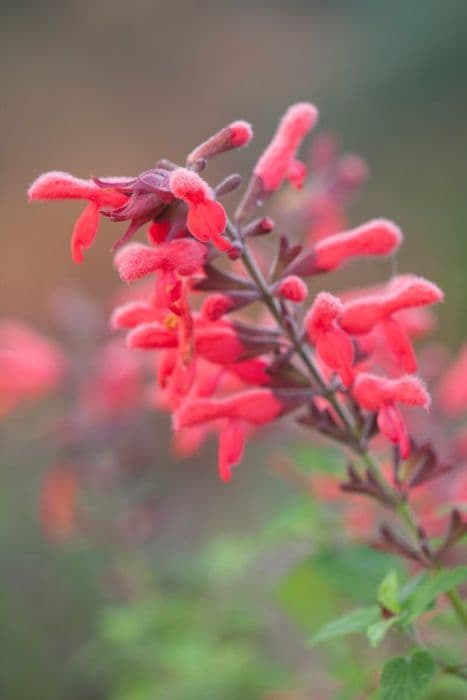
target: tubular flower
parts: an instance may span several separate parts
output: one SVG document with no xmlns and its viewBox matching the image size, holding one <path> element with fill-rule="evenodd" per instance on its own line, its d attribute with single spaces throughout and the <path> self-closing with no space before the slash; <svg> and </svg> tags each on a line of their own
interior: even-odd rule
<svg viewBox="0 0 467 700">
<path fill-rule="evenodd" d="M 247 146 L 253 137 L 253 131 L 250 123 L 240 120 L 231 123 L 213 135 L 207 140 L 195 148 L 189 155 L 187 159 L 188 164 L 192 164 L 201 159 L 207 160 L 222 153 L 232 149 Z"/>
<path fill-rule="evenodd" d="M 116 254 L 114 261 L 122 281 L 130 281 L 138 279 L 158 270 L 169 272 L 175 271 L 182 276 L 190 276 L 200 268 L 206 259 L 207 251 L 206 247 L 196 241 L 188 239 L 182 239 L 160 244 L 156 248 L 137 243 L 130 244 L 123 248 Z"/>
<path fill-rule="evenodd" d="M 295 408 L 305 401 L 307 397 L 303 392 L 298 394 L 283 392 L 283 394 L 275 393 L 268 389 L 252 389 L 220 399 L 201 399 L 185 402 L 174 417 L 174 428 L 188 427 L 223 418 L 242 420 L 252 425 L 263 425 L 272 421 L 280 415 Z"/>
<path fill-rule="evenodd" d="M 233 325 L 228 322 L 222 323 L 202 323 L 200 318 L 194 320 L 194 341 L 197 355 L 204 358 L 217 365 L 229 365 L 255 357 L 271 351 L 276 347 L 277 343 L 268 338 L 249 336 L 238 332 Z M 151 349 L 176 348 L 180 346 L 177 331 L 179 324 L 176 316 L 169 315 L 164 322 L 156 321 L 148 323 L 142 323 L 131 330 L 127 337 L 127 343 L 130 348 Z"/>
<path fill-rule="evenodd" d="M 408 275 L 394 278 L 386 291 L 376 294 L 372 294 L 351 300 L 345 306 L 341 321 L 342 327 L 348 332 L 354 334 L 368 333 L 380 322 L 390 348 L 406 373 L 411 373 L 416 371 L 417 366 L 415 354 L 406 329 L 403 322 L 393 317 L 394 313 L 406 310 L 433 304 L 443 299 L 443 293 L 436 285 L 420 277 Z"/>
<path fill-rule="evenodd" d="M 185 168 L 178 168 L 170 173 L 170 188 L 173 195 L 187 204 L 189 209 L 186 223 L 189 230 L 194 237 L 205 243 L 210 241 L 220 250 L 225 252 L 231 249 L 231 244 L 221 234 L 226 230 L 227 218 L 223 206 L 213 198 L 213 194 L 207 183 L 196 173 Z"/>
<path fill-rule="evenodd" d="M 102 189 L 93 180 L 85 180 L 77 178 L 68 173 L 59 171 L 51 171 L 41 175 L 33 182 L 28 191 L 28 197 L 30 201 L 67 200 L 71 199 L 88 200 L 88 204 L 76 222 L 72 233 L 71 246 L 72 258 L 77 263 L 83 263 L 83 251 L 91 246 L 97 233 L 99 221 L 99 213 L 102 208 L 112 210 L 117 209 L 125 204 L 128 199 L 127 195 L 120 191 L 109 188 Z M 113 182 L 113 186 L 122 179 L 116 178 Z"/>
<path fill-rule="evenodd" d="M 303 102 L 291 106 L 282 118 L 270 144 L 259 159 L 254 169 L 254 175 L 261 180 L 261 184 L 264 191 L 269 193 L 278 189 L 286 178 L 288 177 L 293 185 L 298 188 L 302 187 L 307 171 L 306 166 L 296 159 L 296 154 L 304 138 L 317 122 L 318 118 L 318 109 L 310 103 Z"/>
<path fill-rule="evenodd" d="M 302 188 L 308 167 L 296 158 L 303 140 L 316 123 L 319 111 L 310 103 L 301 102 L 287 109 L 269 145 L 255 164 L 247 189 L 231 220 L 219 200 L 240 188 L 242 176 L 230 172 L 212 188 L 200 175 L 212 157 L 249 143 L 253 132 L 249 123 L 235 120 L 190 151 L 184 168 L 163 158 L 134 178 L 95 178 L 83 181 L 64 172 L 44 173 L 29 189 L 29 199 L 82 199 L 89 203 L 75 226 L 72 242 L 73 258 L 79 262 L 95 237 L 100 214 L 115 222 L 126 222 L 127 229 L 114 247 L 121 247 L 113 261 L 123 282 L 147 281 L 121 297 L 125 302 L 112 313 L 111 327 L 126 331 L 126 347 L 104 356 L 100 382 L 93 380 L 86 392 L 88 412 L 93 416 L 110 412 L 111 405 L 122 413 L 128 395 L 131 405 L 139 388 L 140 368 L 148 366 L 146 358 L 129 350 L 156 351 L 154 380 L 148 393 L 152 405 L 172 413 L 177 453 L 192 453 L 212 431 L 219 436 L 219 474 L 226 482 L 242 456 L 246 438 L 257 428 L 301 407 L 297 423 L 354 449 L 366 449 L 368 440 L 380 433 L 397 445 L 404 458 L 413 445 L 413 461 L 429 463 L 431 476 L 441 473 L 441 464 L 408 435 L 400 406 L 429 406 L 429 396 L 422 382 L 411 374 L 417 367 L 412 341 L 432 328 L 433 321 L 428 306 L 442 300 L 442 292 L 432 283 L 416 276 L 396 276 L 389 285 L 336 296 L 319 289 L 302 322 L 301 306 L 308 296 L 307 277 L 337 270 L 357 257 L 394 255 L 402 241 L 402 233 L 394 222 L 379 217 L 346 231 L 346 205 L 367 176 L 367 166 L 358 156 L 341 154 L 328 137 L 316 139 L 310 158 L 312 181 L 299 193 L 288 192 L 278 225 L 257 209 L 288 180 L 295 188 Z M 467 364 L 459 359 L 438 391 L 447 412 L 456 413 L 467 407 L 467 395 L 463 388 Z M 0 399 L 11 396 L 10 383 L 28 380 L 28 371 L 16 372 L 17 350 L 2 355 L 0 334 Z M 348 492 L 366 493 L 387 504 L 388 494 L 352 467 L 345 485 Z M 146 242 L 127 242 L 144 225 Z M 422 360 L 434 377 L 439 359 Z M 135 366 L 126 376 L 127 357 L 134 358 Z M 266 234 L 271 234 L 260 256 L 258 250 Z M 300 238 L 291 235 L 294 226 L 301 234 Z"/>
<path fill-rule="evenodd" d="M 311 342 L 315 345 L 318 355 L 324 364 L 339 374 L 344 385 L 348 387 L 352 385 L 353 379 L 353 371 L 352 366 L 354 359 L 354 348 L 352 340 L 342 329 L 338 324 L 343 311 L 343 304 L 338 298 L 327 292 L 321 292 L 317 296 L 304 320 L 304 327 Z"/>
<path fill-rule="evenodd" d="M 396 379 L 390 379 L 367 373 L 362 373 L 357 376 L 353 389 L 353 394 L 358 404 L 365 410 L 378 412 L 378 426 L 381 432 L 392 442 L 399 445 L 401 456 L 405 459 L 410 455 L 410 444 L 404 421 L 395 403 L 401 403 L 408 406 L 418 406 L 428 409 L 431 402 L 430 397 L 422 381 L 414 376 L 407 376 Z"/>
<path fill-rule="evenodd" d="M 303 393 L 278 395 L 267 389 L 251 389 L 220 399 L 210 398 L 193 400 L 187 399 L 174 414 L 174 428 L 176 432 L 180 429 L 203 425 L 212 421 L 221 421 L 219 432 L 219 460 L 218 465 L 220 477 L 224 481 L 230 480 L 232 466 L 238 464 L 242 457 L 248 426 L 261 426 L 273 421 L 281 415 L 292 410 L 306 401 L 306 397 Z"/>
<path fill-rule="evenodd" d="M 384 219 L 375 219 L 349 231 L 329 236 L 319 241 L 310 250 L 306 250 L 289 266 L 288 273 L 303 276 L 332 271 L 354 257 L 367 256 L 383 256 L 395 253 L 402 240 L 402 235 L 399 228 L 393 223 Z"/>
</svg>

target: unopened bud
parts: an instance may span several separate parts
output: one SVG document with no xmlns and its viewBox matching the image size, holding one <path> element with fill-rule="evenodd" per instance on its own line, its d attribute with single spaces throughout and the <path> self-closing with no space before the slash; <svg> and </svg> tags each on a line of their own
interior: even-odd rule
<svg viewBox="0 0 467 700">
<path fill-rule="evenodd" d="M 251 140 L 253 136 L 252 126 L 247 122 L 243 121 L 236 121 L 223 128 L 193 150 L 188 157 L 186 162 L 190 165 L 202 159 L 206 161 L 213 157 L 229 150 L 247 145 Z"/>
</svg>

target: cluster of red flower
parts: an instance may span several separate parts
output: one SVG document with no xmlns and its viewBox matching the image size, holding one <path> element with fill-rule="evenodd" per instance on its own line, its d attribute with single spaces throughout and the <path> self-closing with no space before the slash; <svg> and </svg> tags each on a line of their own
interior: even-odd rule
<svg viewBox="0 0 467 700">
<path fill-rule="evenodd" d="M 424 307 L 443 300 L 441 289 L 427 280 L 410 275 L 396 276 L 384 287 L 336 296 L 323 290 L 305 310 L 308 278 L 336 270 L 355 257 L 394 255 L 403 238 L 395 223 L 377 218 L 351 230 L 336 233 L 328 219 L 313 241 L 305 231 L 305 245 L 298 245 L 281 234 L 270 273 L 262 271 L 264 258 L 253 254 L 254 239 L 271 232 L 275 223 L 268 217 L 255 218 L 258 207 L 288 179 L 295 188 L 303 187 L 308 167 L 296 158 L 301 142 L 317 121 L 318 112 L 312 104 L 298 103 L 286 111 L 271 142 L 258 161 L 244 195 L 231 220 L 218 199 L 238 189 L 242 178 L 232 174 L 212 189 L 200 175 L 212 156 L 249 144 L 253 131 L 247 122 L 235 121 L 192 150 L 184 168 L 164 159 L 135 178 L 97 178 L 82 180 L 60 171 L 43 174 L 29 187 L 29 200 L 85 199 L 88 203 L 72 234 L 72 256 L 77 263 L 95 238 L 100 213 L 113 221 L 129 221 L 128 229 L 116 244 L 115 264 L 122 280 L 129 282 L 151 275 L 155 278 L 147 298 L 117 307 L 111 320 L 114 329 L 128 329 L 128 347 L 158 351 L 156 404 L 171 411 L 178 450 L 186 454 L 194 450 L 212 428 L 219 433 L 219 471 L 225 481 L 241 458 L 246 437 L 253 430 L 299 408 L 304 412 L 298 420 L 350 446 L 362 446 L 379 432 L 397 446 L 403 459 L 410 455 L 411 443 L 400 406 L 429 407 L 430 397 L 422 381 L 414 374 L 417 366 L 412 341 L 428 323 Z M 363 162 L 349 155 L 334 168 L 338 175 L 321 181 L 321 212 L 332 210 L 331 221 L 336 222 L 343 198 L 367 175 Z M 265 308 L 261 316 L 241 318 L 229 315 L 260 301 Z M 148 244 L 128 243 L 129 238 L 146 223 Z M 328 173 L 332 158 L 314 149 L 314 160 Z M 202 305 L 194 304 L 198 294 L 205 293 Z M 229 266 L 221 265 L 221 253 Z"/>
</svg>

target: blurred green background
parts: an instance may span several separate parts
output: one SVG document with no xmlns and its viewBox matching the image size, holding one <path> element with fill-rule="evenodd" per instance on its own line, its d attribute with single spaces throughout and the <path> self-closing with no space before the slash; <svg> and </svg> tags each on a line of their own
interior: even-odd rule
<svg viewBox="0 0 467 700">
<path fill-rule="evenodd" d="M 1 6 L 1 73 L 6 89 L 2 106 L 2 255 L 0 261 L 0 316 L 18 315 L 44 327 L 49 323 L 51 299 L 59 289 L 72 287 L 104 300 L 117 284 L 108 253 L 111 237 L 105 226 L 83 268 L 72 265 L 68 252 L 70 228 L 80 205 L 26 206 L 25 188 L 42 170 L 63 169 L 78 175 L 134 174 L 148 168 L 162 155 L 179 161 L 200 140 L 231 119 L 244 118 L 255 124 L 254 147 L 230 160 L 245 175 L 288 103 L 310 99 L 321 108 L 320 128 L 337 133 L 345 150 L 360 153 L 370 164 L 371 177 L 352 213 L 352 224 L 380 214 L 398 221 L 407 235 L 398 263 L 400 272 L 413 271 L 435 280 L 445 290 L 447 302 L 440 311 L 442 339 L 455 348 L 466 334 L 465 263 L 467 252 L 467 3 L 462 0 L 392 0 L 250 1 L 66 0 L 4 0 Z M 272 513 L 280 513 L 294 496 L 256 465 L 266 460 L 261 447 L 252 447 L 228 489 L 216 482 L 213 449 L 206 450 L 195 464 L 175 465 L 168 454 L 166 421 L 147 417 L 158 451 L 152 486 L 168 514 L 160 537 L 141 548 L 109 546 L 83 539 L 62 547 L 46 543 L 37 528 L 38 481 L 55 453 L 30 427 L 46 419 L 40 415 L 16 415 L 1 427 L 0 568 L 0 694 L 1 700 L 115 698 L 126 700 L 242 700 L 264 697 L 273 668 L 308 669 L 309 657 L 295 628 L 287 629 L 285 647 L 271 642 L 271 631 L 286 624 L 257 591 L 246 596 L 242 615 L 217 599 L 220 612 L 202 644 L 198 635 L 190 648 L 189 630 L 206 620 L 213 573 L 204 559 L 214 534 L 237 539 L 219 550 L 214 561 L 227 561 L 220 587 L 231 580 L 230 564 L 243 561 L 237 540 L 248 548 Z M 152 641 L 167 627 L 175 638 L 173 657 L 161 661 L 165 671 L 155 669 L 134 619 L 148 621 L 144 600 L 166 595 L 162 609 L 169 615 L 174 604 L 177 623 L 153 619 Z M 131 575 L 144 592 L 143 599 L 109 583 L 110 572 Z M 173 668 L 184 668 L 178 689 L 168 682 Z M 258 631 L 248 606 L 263 612 Z M 218 671 L 225 685 L 203 686 Z M 107 608 L 114 600 L 128 602 L 122 611 Z M 140 610 L 125 620 L 132 601 Z M 322 687 L 323 698 L 332 697 L 333 689 Z M 206 668 L 202 683 L 195 671 Z M 194 662 L 192 646 L 200 652 Z"/>
</svg>

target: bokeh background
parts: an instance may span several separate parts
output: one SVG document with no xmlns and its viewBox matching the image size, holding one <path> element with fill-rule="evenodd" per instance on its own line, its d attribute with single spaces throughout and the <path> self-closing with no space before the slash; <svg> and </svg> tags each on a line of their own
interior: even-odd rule
<svg viewBox="0 0 467 700">
<path fill-rule="evenodd" d="M 383 214 L 399 222 L 407 237 L 398 261 L 399 271 L 414 271 L 435 280 L 445 290 L 447 302 L 439 312 L 441 337 L 454 349 L 462 340 L 466 329 L 467 179 L 467 4 L 461 0 L 410 2 L 403 0 L 259 0 L 213 1 L 103 0 L 3 0 L 0 7 L 3 96 L 0 118 L 2 139 L 0 202 L 3 222 L 0 264 L 0 316 L 19 316 L 43 328 L 51 327 L 52 308 L 59 295 L 74 289 L 106 301 L 117 283 L 108 252 L 113 235 L 106 226 L 83 267 L 73 266 L 68 251 L 71 226 L 80 204 L 26 205 L 25 188 L 42 170 L 63 169 L 78 175 L 134 174 L 150 167 L 161 155 L 180 161 L 192 146 L 231 119 L 244 118 L 255 124 L 256 146 L 230 160 L 245 175 L 287 105 L 296 100 L 312 100 L 321 108 L 320 128 L 337 133 L 345 150 L 360 153 L 370 164 L 371 177 L 352 213 L 352 223 Z M 107 563 L 117 558 L 121 567 L 132 549 L 116 552 L 100 544 L 79 541 L 70 548 L 50 546 L 37 530 L 37 498 L 39 478 L 55 450 L 53 445 L 37 447 L 38 436 L 27 430 L 29 415 L 22 424 L 11 420 L 1 430 L 2 444 L 0 514 L 0 696 L 3 700 L 108 698 L 107 678 L 90 673 L 89 649 L 101 610 L 109 600 Z M 262 461 L 262 449 L 253 447 L 229 492 L 214 482 L 214 451 L 207 449 L 197 463 L 181 466 L 171 461 L 166 443 L 168 422 L 146 418 L 157 447 L 157 486 L 161 500 L 167 497 L 177 513 L 167 516 L 172 526 L 159 544 L 166 553 L 191 551 L 215 532 L 246 535 L 285 497 L 278 484 L 256 466 Z"/>
</svg>

